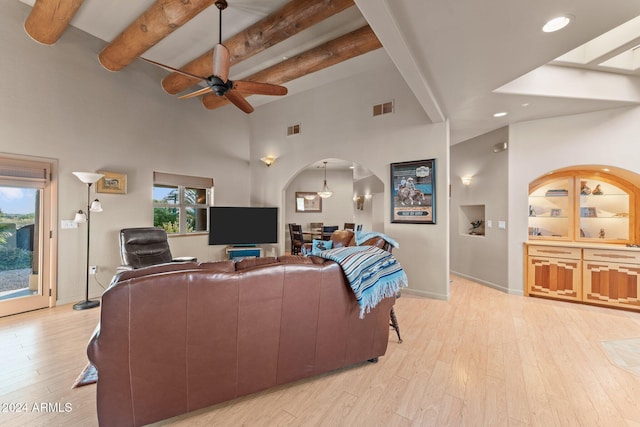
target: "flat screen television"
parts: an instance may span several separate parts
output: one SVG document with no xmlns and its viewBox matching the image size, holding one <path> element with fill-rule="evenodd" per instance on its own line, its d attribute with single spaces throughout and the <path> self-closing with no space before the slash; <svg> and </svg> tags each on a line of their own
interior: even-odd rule
<svg viewBox="0 0 640 427">
<path fill-rule="evenodd" d="M 209 224 L 209 245 L 246 245 L 278 243 L 278 207 L 234 207 L 214 206 L 210 207 Z"/>
</svg>

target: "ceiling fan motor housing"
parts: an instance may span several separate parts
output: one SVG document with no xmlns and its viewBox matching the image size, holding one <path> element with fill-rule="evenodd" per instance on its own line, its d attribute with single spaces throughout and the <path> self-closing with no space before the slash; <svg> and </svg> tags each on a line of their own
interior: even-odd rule
<svg viewBox="0 0 640 427">
<path fill-rule="evenodd" d="M 217 96 L 223 96 L 232 86 L 232 82 L 229 80 L 225 83 L 218 77 L 214 75 L 210 77 L 207 81 L 208 85 Z"/>
</svg>

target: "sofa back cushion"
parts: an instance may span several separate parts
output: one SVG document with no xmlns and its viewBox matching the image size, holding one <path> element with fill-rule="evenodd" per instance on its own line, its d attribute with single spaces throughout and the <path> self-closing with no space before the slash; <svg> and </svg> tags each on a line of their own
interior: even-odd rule
<svg viewBox="0 0 640 427">
<path fill-rule="evenodd" d="M 333 242 L 333 248 L 339 248 L 349 246 L 355 246 L 355 233 L 351 230 L 337 230 L 332 233 L 330 240 Z"/>
<path fill-rule="evenodd" d="M 244 270 L 255 267 L 260 266 L 274 264 L 278 263 L 278 259 L 274 257 L 260 257 L 258 258 L 246 258 L 236 262 L 235 265 L 235 270 L 238 271 Z"/>
</svg>

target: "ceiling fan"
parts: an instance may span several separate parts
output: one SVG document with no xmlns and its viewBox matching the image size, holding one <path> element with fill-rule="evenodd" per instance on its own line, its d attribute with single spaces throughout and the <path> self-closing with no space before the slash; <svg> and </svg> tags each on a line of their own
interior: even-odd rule
<svg viewBox="0 0 640 427">
<path fill-rule="evenodd" d="M 236 80 L 232 81 L 228 79 L 230 64 L 230 55 L 229 51 L 222 43 L 222 11 L 228 7 L 226 0 L 216 0 L 215 5 L 219 10 L 219 43 L 214 47 L 213 54 L 213 74 L 208 77 L 199 76 L 141 57 L 140 59 L 166 69 L 192 78 L 201 80 L 205 82 L 208 86 L 187 94 L 180 96 L 179 99 L 186 99 L 199 96 L 207 93 L 212 92 L 219 96 L 224 97 L 245 113 L 250 113 L 255 110 L 245 98 L 246 95 L 258 94 L 259 95 L 272 95 L 279 96 L 286 95 L 288 91 L 286 87 L 267 83 Z"/>
</svg>

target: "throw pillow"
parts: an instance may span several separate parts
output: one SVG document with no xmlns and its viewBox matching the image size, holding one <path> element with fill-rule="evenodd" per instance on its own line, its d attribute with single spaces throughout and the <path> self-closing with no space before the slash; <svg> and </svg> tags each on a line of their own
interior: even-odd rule
<svg viewBox="0 0 640 427">
<path fill-rule="evenodd" d="M 317 255 L 322 251 L 327 250 L 332 248 L 332 246 L 333 242 L 330 240 L 326 241 L 324 240 L 314 239 L 312 243 L 312 249 L 311 254 L 313 255 Z"/>
</svg>

